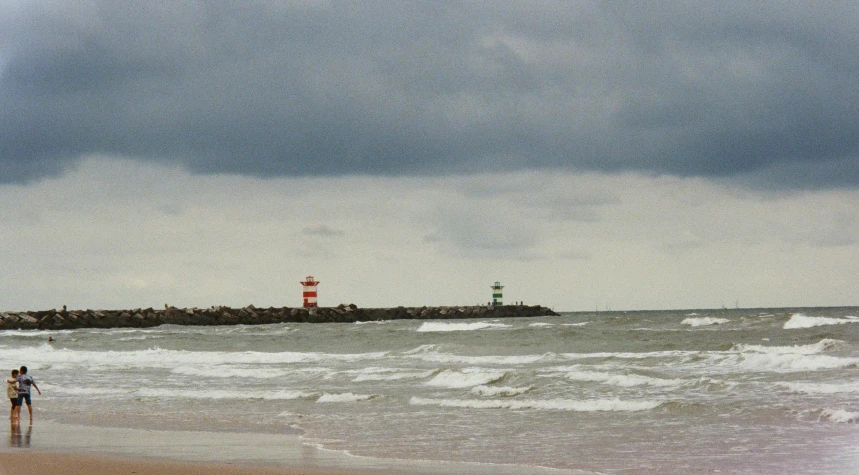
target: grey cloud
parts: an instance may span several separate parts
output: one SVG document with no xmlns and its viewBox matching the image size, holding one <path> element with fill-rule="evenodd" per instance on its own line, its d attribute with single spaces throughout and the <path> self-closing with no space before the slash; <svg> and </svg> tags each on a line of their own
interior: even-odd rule
<svg viewBox="0 0 859 475">
<path fill-rule="evenodd" d="M 432 225 L 432 231 L 424 237 L 424 242 L 437 246 L 443 252 L 460 257 L 473 258 L 491 257 L 501 259 L 526 260 L 534 259 L 540 243 L 538 229 L 529 225 L 523 217 L 516 218 L 490 206 L 486 207 L 479 205 L 462 203 L 460 207 L 450 204 L 439 206 L 433 215 L 426 216 L 426 221 Z"/>
<path fill-rule="evenodd" d="M 92 154 L 116 155 L 180 165 L 199 173 L 231 173 L 258 176 L 350 175 L 429 175 L 535 169 L 647 173 L 739 179 L 765 187 L 854 187 L 859 184 L 859 119 L 859 7 L 853 2 L 811 3 L 637 2 L 446 3 L 208 2 L 39 2 L 0 14 L 0 183 L 23 183 L 63 173 L 81 157 Z"/>
<path fill-rule="evenodd" d="M 312 236 L 323 237 L 340 237 L 346 235 L 343 231 L 335 229 L 323 224 L 313 226 L 302 229 L 302 235 Z"/>
</svg>

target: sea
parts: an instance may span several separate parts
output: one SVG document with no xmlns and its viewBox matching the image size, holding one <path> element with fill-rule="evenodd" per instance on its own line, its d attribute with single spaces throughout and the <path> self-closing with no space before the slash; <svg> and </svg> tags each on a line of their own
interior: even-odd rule
<svg viewBox="0 0 859 475">
<path fill-rule="evenodd" d="M 9 370 L 26 364 L 44 394 L 34 398 L 37 420 L 93 427 L 131 427 L 165 431 L 199 431 L 235 434 L 296 434 L 304 444 L 354 457 L 475 463 L 475 472 L 521 473 L 688 474 L 696 473 L 813 474 L 859 473 L 859 308 L 569 312 L 552 317 L 460 320 L 406 320 L 344 324 L 282 324 L 251 326 L 165 326 L 143 329 L 83 329 L 63 331 L 0 331 L 0 360 Z"/>
</svg>

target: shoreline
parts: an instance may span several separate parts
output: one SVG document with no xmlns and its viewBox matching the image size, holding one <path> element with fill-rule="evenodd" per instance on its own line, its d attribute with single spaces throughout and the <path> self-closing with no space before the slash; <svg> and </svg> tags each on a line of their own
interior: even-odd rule
<svg viewBox="0 0 859 475">
<path fill-rule="evenodd" d="M 198 474 L 229 475 L 256 473 L 267 475 L 345 475 L 441 474 L 462 475 L 477 473 L 508 475 L 524 473 L 544 474 L 582 474 L 586 472 L 530 466 L 420 460 L 386 459 L 358 456 L 312 444 L 295 434 L 272 434 L 241 432 L 216 432 L 85 426 L 61 423 L 50 420 L 37 420 L 34 426 L 20 425 L 17 432 L 11 425 L 7 444 L 0 445 L 0 473 L 30 473 L 34 475 L 62 473 L 72 475 L 120 473 L 194 475 Z"/>
<path fill-rule="evenodd" d="M 251 473 L 262 475 L 348 475 L 392 474 L 395 472 L 372 472 L 360 470 L 347 470 L 268 467 L 242 464 L 234 465 L 227 463 L 215 464 L 211 463 L 174 461 L 126 457 L 100 454 L 56 452 L 31 452 L 22 457 L 12 452 L 0 452 L 0 473 L 26 473 L 32 475 L 110 475 L 120 473 L 129 473 L 139 475 L 240 475 Z"/>
</svg>

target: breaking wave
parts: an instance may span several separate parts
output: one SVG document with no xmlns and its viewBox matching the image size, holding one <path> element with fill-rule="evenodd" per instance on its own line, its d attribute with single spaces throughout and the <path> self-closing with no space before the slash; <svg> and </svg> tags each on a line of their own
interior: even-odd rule
<svg viewBox="0 0 859 475">
<path fill-rule="evenodd" d="M 349 393 L 333 394 L 326 393 L 319 397 L 316 402 L 319 403 L 333 403 L 356 402 L 364 401 L 376 398 L 376 395 L 370 395 L 354 394 L 350 392 Z"/>
<path fill-rule="evenodd" d="M 623 411 L 645 411 L 658 407 L 663 402 L 653 401 L 625 401 L 617 399 L 583 401 L 579 400 L 558 399 L 542 400 L 497 400 L 437 399 L 416 397 L 412 397 L 409 402 L 412 405 L 480 409 L 542 410 L 586 412 Z"/>
<path fill-rule="evenodd" d="M 588 371 L 570 371 L 564 375 L 568 380 L 587 382 L 597 382 L 622 387 L 630 387 L 646 385 L 658 387 L 676 387 L 685 384 L 685 380 L 664 379 L 634 374 L 617 374 Z"/>
<path fill-rule="evenodd" d="M 257 392 L 249 393 L 248 391 L 232 390 L 186 390 L 154 388 L 143 388 L 131 393 L 134 396 L 164 399 L 210 399 L 214 400 L 219 399 L 228 399 L 245 400 L 252 399 L 275 400 L 290 400 L 312 398 L 317 394 L 300 391 L 294 391 L 284 390 L 269 392 Z"/>
<path fill-rule="evenodd" d="M 497 387 L 481 385 L 472 388 L 471 393 L 475 395 L 484 396 L 513 396 L 525 393 L 533 388 L 532 386 L 524 387 Z"/>
<path fill-rule="evenodd" d="M 485 322 L 467 323 L 456 323 L 434 322 L 425 322 L 415 331 L 420 332 L 442 332 L 465 331 L 472 331 L 486 329 L 498 329 L 509 328 L 512 326 L 506 324 Z"/>
<path fill-rule="evenodd" d="M 506 373 L 499 371 L 494 371 L 477 368 L 467 368 L 460 371 L 446 370 L 438 374 L 431 380 L 426 383 L 427 385 L 455 389 L 462 388 L 466 388 L 489 384 L 498 381 L 504 377 Z"/>
<path fill-rule="evenodd" d="M 810 328 L 820 326 L 845 324 L 854 323 L 859 323 L 859 317 L 851 316 L 847 316 L 842 318 L 830 317 L 810 317 L 800 313 L 798 313 L 791 316 L 791 317 L 783 326 L 784 329 L 799 329 Z"/>
<path fill-rule="evenodd" d="M 202 366 L 238 364 L 250 365 L 265 364 L 311 363 L 329 361 L 349 361 L 382 359 L 389 353 L 379 352 L 356 354 L 321 353 L 309 352 L 260 352 L 248 351 L 242 352 L 169 350 L 156 347 L 144 350 L 124 351 L 96 351 L 61 349 L 45 344 L 41 346 L 10 349 L 4 348 L 0 349 L 0 360 L 25 361 L 40 364 L 69 364 L 107 366 L 122 366 L 168 368 L 185 365 L 198 365 Z"/>
<path fill-rule="evenodd" d="M 689 325 L 693 327 L 713 325 L 723 324 L 729 322 L 729 320 L 724 318 L 702 317 L 698 317 L 694 318 L 686 318 L 681 321 L 681 324 Z"/>
<path fill-rule="evenodd" d="M 859 393 L 859 383 L 855 382 L 845 383 L 819 383 L 797 382 L 781 382 L 776 384 L 793 392 L 816 395 L 827 395 L 849 393 Z"/>
<path fill-rule="evenodd" d="M 840 423 L 855 423 L 859 422 L 859 412 L 851 412 L 841 409 L 836 410 L 830 409 L 823 409 L 820 413 L 819 420 Z"/>
</svg>

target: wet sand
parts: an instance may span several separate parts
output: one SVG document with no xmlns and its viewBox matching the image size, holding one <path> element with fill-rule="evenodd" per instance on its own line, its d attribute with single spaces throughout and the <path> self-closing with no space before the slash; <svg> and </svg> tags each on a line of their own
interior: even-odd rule
<svg viewBox="0 0 859 475">
<path fill-rule="evenodd" d="M 281 468 L 246 465 L 213 464 L 142 459 L 74 453 L 45 453 L 29 451 L 25 453 L 0 453 L 0 475 L 26 474 L 33 475 L 113 475 L 124 474 L 147 475 L 237 475 L 249 474 L 270 475 L 345 475 L 381 474 L 386 472 L 375 471 L 324 469 Z"/>
<path fill-rule="evenodd" d="M 85 426 L 58 423 L 53 421 L 37 421 L 35 425 L 8 425 L 8 443 L 0 446 L 0 475 L 23 473 L 42 474 L 170 474 L 222 474 L 257 473 L 269 475 L 305 474 L 381 474 L 398 473 L 389 467 L 389 461 L 350 456 L 341 452 L 325 450 L 305 444 L 296 434 L 264 434 L 233 432 L 171 431 Z"/>
<path fill-rule="evenodd" d="M 520 466 L 415 460 L 403 460 L 353 456 L 340 451 L 324 449 L 307 443 L 298 435 L 208 431 L 156 430 L 75 425 L 39 419 L 35 425 L 9 426 L 7 443 L 0 442 L 0 475 L 12 475 L 23 473 L 31 475 L 66 474 L 70 475 L 133 474 L 137 475 L 196 474 L 230 475 L 247 474 L 278 475 L 350 475 L 437 474 L 464 475 L 483 473 L 499 475 L 576 473 L 582 472 Z"/>
</svg>

